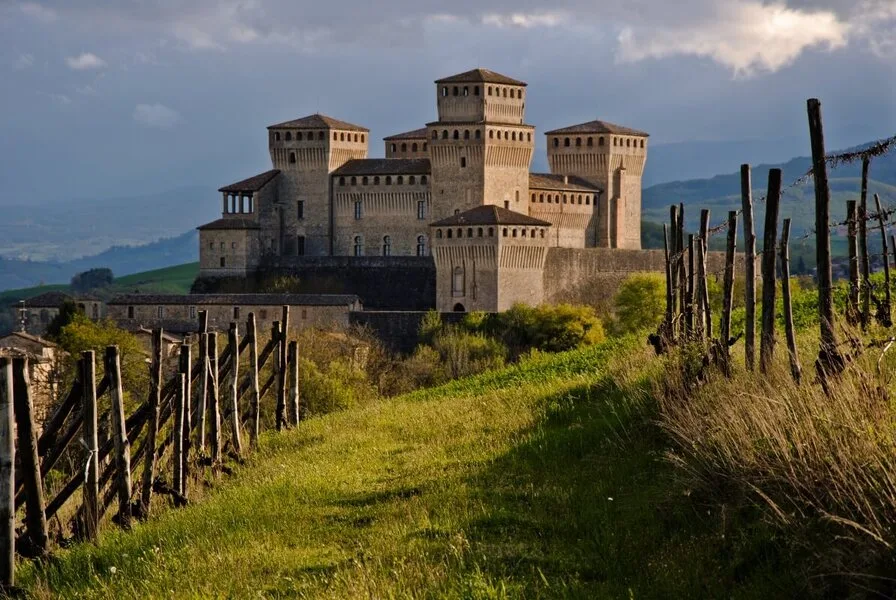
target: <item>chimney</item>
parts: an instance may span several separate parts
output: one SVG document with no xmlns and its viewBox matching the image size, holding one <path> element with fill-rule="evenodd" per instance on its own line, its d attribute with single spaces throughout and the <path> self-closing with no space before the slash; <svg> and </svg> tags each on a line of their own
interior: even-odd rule
<svg viewBox="0 0 896 600">
<path fill-rule="evenodd" d="M 568 184 L 568 175 L 564 175 L 563 178 L 563 182 L 564 184 Z"/>
</svg>

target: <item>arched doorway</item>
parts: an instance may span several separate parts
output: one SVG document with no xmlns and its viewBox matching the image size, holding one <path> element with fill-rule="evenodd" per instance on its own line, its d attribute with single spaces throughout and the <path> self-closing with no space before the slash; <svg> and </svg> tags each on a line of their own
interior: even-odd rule
<svg viewBox="0 0 896 600">
<path fill-rule="evenodd" d="M 465 312 L 465 307 L 460 303 L 456 303 L 453 309 L 454 312 Z"/>
</svg>

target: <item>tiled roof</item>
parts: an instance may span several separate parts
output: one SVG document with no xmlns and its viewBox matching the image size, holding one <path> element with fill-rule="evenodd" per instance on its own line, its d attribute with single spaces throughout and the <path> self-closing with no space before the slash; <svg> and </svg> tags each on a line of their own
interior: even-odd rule
<svg viewBox="0 0 896 600">
<path fill-rule="evenodd" d="M 31 308 L 58 308 L 66 301 L 75 299 L 68 294 L 56 291 L 50 291 L 25 300 L 25 306 Z"/>
<path fill-rule="evenodd" d="M 349 294 L 258 294 L 126 294 L 117 296 L 109 301 L 108 305 L 224 305 L 249 306 L 253 305 L 268 306 L 339 306 L 346 305 L 359 301 L 358 296 Z"/>
<path fill-rule="evenodd" d="M 275 178 L 280 174 L 280 170 L 273 169 L 238 182 L 219 188 L 219 192 L 255 192 L 261 190 L 264 186 Z"/>
<path fill-rule="evenodd" d="M 388 141 L 406 139 L 417 139 L 426 138 L 428 135 L 428 130 L 425 126 L 424 128 L 422 128 L 397 134 L 383 138 L 384 141 Z"/>
<path fill-rule="evenodd" d="M 433 226 L 478 225 L 510 225 L 539 226 L 546 227 L 551 225 L 551 223 L 517 212 L 494 205 L 483 205 L 446 218 L 431 224 Z"/>
<path fill-rule="evenodd" d="M 526 86 L 526 83 L 495 72 L 487 69 L 478 68 L 469 71 L 454 75 L 441 79 L 435 81 L 435 83 L 474 82 L 479 82 L 521 86 Z"/>
<path fill-rule="evenodd" d="M 571 175 L 567 176 L 554 174 L 540 173 L 529 173 L 529 189 L 569 190 L 593 192 L 598 191 L 602 191 L 601 188 L 585 179 L 580 177 Z"/>
<path fill-rule="evenodd" d="M 284 122 L 269 126 L 268 129 L 280 128 L 301 129 L 328 129 L 349 130 L 362 131 L 366 132 L 370 130 L 364 127 L 336 119 L 317 113 L 301 118 Z"/>
<path fill-rule="evenodd" d="M 408 159 L 404 158 L 396 158 L 390 159 L 380 158 L 350 160 L 331 173 L 333 175 L 343 176 L 348 175 L 381 175 L 430 174 L 431 170 L 430 160 L 423 158 Z"/>
<path fill-rule="evenodd" d="M 649 137 L 648 133 L 600 120 L 594 120 L 587 122 L 546 132 L 545 135 L 588 133 L 601 133 L 608 134 L 627 135 L 643 137 Z"/>
<path fill-rule="evenodd" d="M 46 347 L 50 347 L 55 348 L 59 346 L 56 343 L 34 335 L 21 331 L 16 331 L 6 336 L 0 337 L 0 346 L 9 347 L 4 345 L 12 338 L 19 338 Z"/>
<path fill-rule="evenodd" d="M 197 227 L 198 230 L 231 230 L 254 229 L 260 229 L 260 225 L 255 221 L 250 219 L 235 217 L 225 217 Z"/>
</svg>

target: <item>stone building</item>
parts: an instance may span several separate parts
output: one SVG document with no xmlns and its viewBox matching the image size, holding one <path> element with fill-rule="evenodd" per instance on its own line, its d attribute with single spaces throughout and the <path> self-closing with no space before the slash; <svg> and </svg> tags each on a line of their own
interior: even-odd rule
<svg viewBox="0 0 896 600">
<path fill-rule="evenodd" d="M 28 372 L 36 422 L 40 425 L 44 422 L 59 396 L 64 366 L 63 361 L 68 355 L 60 346 L 46 339 L 24 332 L 15 332 L 0 338 L 0 355 L 24 356 L 28 357 Z"/>
<path fill-rule="evenodd" d="M 23 327 L 25 332 L 34 335 L 43 335 L 50 323 L 59 313 L 64 303 L 70 301 L 74 303 L 83 314 L 93 321 L 100 321 L 105 315 L 105 308 L 103 303 L 100 299 L 89 296 L 72 296 L 63 292 L 54 291 L 44 293 L 28 299 L 10 308 L 16 323 Z"/>
<path fill-rule="evenodd" d="M 268 145 L 273 169 L 222 188 L 222 218 L 200 227 L 200 277 L 210 279 L 264 272 L 297 257 L 433 256 L 437 271 L 437 306 L 501 311 L 514 301 L 539 302 L 545 294 L 536 287 L 522 291 L 522 281 L 536 282 L 548 248 L 640 248 L 641 180 L 647 149 L 647 133 L 597 120 L 547 132 L 550 173 L 530 173 L 535 144 L 535 127 L 525 122 L 527 83 L 482 68 L 435 80 L 437 118 L 424 127 L 384 138 L 386 158 L 368 158 L 369 129 L 319 114 L 268 126 Z M 476 232 L 494 230 L 496 236 L 447 237 L 448 231 L 471 227 Z M 463 297 L 453 286 L 458 268 L 464 273 Z M 497 235 L 508 225 L 509 236 Z"/>
</svg>

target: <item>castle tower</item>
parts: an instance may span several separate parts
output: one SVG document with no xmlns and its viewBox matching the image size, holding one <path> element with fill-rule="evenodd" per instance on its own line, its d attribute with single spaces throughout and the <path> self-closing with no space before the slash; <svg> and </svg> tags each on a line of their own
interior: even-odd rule
<svg viewBox="0 0 896 600">
<path fill-rule="evenodd" d="M 518 302 L 534 306 L 542 303 L 544 295 L 543 273 L 550 237 L 550 223 L 494 205 L 483 205 L 430 224 L 430 236 L 437 274 L 436 287 L 436 309 L 443 312 L 504 311 Z"/>
<path fill-rule="evenodd" d="M 330 173 L 351 159 L 366 158 L 368 153 L 368 129 L 319 114 L 269 126 L 269 148 L 273 167 L 281 171 L 277 201 L 258 214 L 264 232 L 275 232 L 265 240 L 261 240 L 262 252 L 283 255 L 328 255 L 332 253 L 332 220 L 330 204 Z"/>
<path fill-rule="evenodd" d="M 579 176 L 597 185 L 603 192 L 600 196 L 596 218 L 596 242 L 598 247 L 640 249 L 641 213 L 641 180 L 646 160 L 648 134 L 643 132 L 601 121 L 597 120 L 547 132 L 548 158 L 552 174 Z"/>
<path fill-rule="evenodd" d="M 439 219 L 483 205 L 493 205 L 528 214 L 528 172 L 534 149 L 534 127 L 524 124 L 526 83 L 485 69 L 476 69 L 436 81 L 438 121 L 427 124 L 430 158 L 432 166 L 432 193 L 433 219 Z"/>
</svg>

